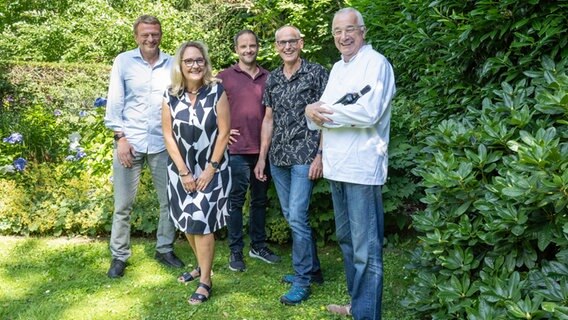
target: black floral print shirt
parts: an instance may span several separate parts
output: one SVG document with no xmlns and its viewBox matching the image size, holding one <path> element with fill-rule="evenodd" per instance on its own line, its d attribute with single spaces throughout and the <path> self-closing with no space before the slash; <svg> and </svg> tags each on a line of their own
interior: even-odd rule
<svg viewBox="0 0 568 320">
<path fill-rule="evenodd" d="M 320 65 L 302 59 L 300 68 L 289 80 L 283 75 L 283 65 L 271 72 L 267 80 L 262 103 L 273 110 L 273 131 L 269 153 L 269 160 L 271 164 L 278 166 L 284 166 L 310 164 L 315 157 L 319 144 L 320 131 L 313 131 L 308 129 L 304 111 L 306 106 L 319 100 L 325 88 L 328 78 L 328 71 Z"/>
</svg>

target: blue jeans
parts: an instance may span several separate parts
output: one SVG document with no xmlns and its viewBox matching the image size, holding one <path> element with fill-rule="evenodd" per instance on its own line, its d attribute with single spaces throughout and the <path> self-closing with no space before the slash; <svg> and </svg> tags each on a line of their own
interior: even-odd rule
<svg viewBox="0 0 568 320">
<path fill-rule="evenodd" d="M 336 224 L 336 235 L 343 254 L 348 290 L 351 297 L 353 319 L 381 319 L 381 310 L 383 275 L 382 251 L 384 232 L 384 217 L 381 190 L 381 186 L 353 184 L 344 182 L 330 181 Z"/>
<path fill-rule="evenodd" d="M 232 187 L 230 195 L 230 215 L 228 221 L 228 227 L 229 247 L 232 252 L 242 252 L 244 247 L 243 236 L 243 213 L 242 209 L 246 199 L 246 193 L 250 186 L 249 234 L 251 242 L 251 247 L 258 249 L 266 246 L 266 238 L 265 223 L 267 199 L 267 193 L 269 182 L 263 182 L 257 179 L 254 174 L 254 168 L 258 159 L 258 154 L 251 155 L 230 155 L 229 164 L 231 168 L 232 182 Z"/>
<path fill-rule="evenodd" d="M 113 171 L 114 201 L 114 210 L 110 242 L 110 248 L 113 258 L 125 261 L 131 256 L 130 239 L 130 216 L 139 184 L 142 169 L 146 162 L 151 171 L 154 186 L 157 192 L 160 209 L 157 230 L 157 240 L 156 251 L 163 253 L 169 252 L 173 250 L 173 244 L 177 235 L 175 226 L 169 215 L 167 191 L 167 163 L 168 155 L 166 150 L 156 154 L 152 154 L 136 153 L 133 159 L 133 164 L 131 168 L 126 168 L 121 165 L 114 148 Z"/>
<path fill-rule="evenodd" d="M 295 274 L 293 286 L 308 287 L 312 275 L 321 273 L 320 262 L 318 258 L 316 245 L 309 222 L 308 210 L 313 186 L 313 181 L 308 178 L 309 165 L 276 166 L 271 164 L 270 169 L 279 199 L 282 211 L 285 218 L 289 224 L 292 232 L 292 261 Z"/>
</svg>

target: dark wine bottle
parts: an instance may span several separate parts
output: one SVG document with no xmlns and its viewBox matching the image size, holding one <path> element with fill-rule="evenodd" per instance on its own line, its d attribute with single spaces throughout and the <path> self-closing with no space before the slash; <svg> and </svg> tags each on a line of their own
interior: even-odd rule
<svg viewBox="0 0 568 320">
<path fill-rule="evenodd" d="M 371 89 L 370 85 L 366 85 L 363 89 L 358 92 L 345 94 L 342 98 L 335 102 L 335 104 L 341 104 L 346 105 L 355 103 L 359 98 L 371 90 Z"/>
</svg>

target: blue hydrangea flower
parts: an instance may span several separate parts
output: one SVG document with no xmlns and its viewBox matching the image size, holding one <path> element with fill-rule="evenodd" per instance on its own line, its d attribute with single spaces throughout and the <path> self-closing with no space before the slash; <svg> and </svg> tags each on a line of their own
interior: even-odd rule
<svg viewBox="0 0 568 320">
<path fill-rule="evenodd" d="M 75 161 L 75 156 L 73 155 L 69 155 L 64 159 L 67 161 Z"/>
<path fill-rule="evenodd" d="M 74 159 L 79 160 L 83 158 L 87 155 L 86 154 L 83 149 L 84 148 L 77 148 L 77 152 Z"/>
<path fill-rule="evenodd" d="M 23 171 L 25 168 L 27 164 L 27 160 L 25 160 L 25 159 L 21 157 L 15 160 L 14 159 L 13 166 L 15 167 L 16 171 Z"/>
<path fill-rule="evenodd" d="M 23 138 L 23 137 L 20 133 L 14 132 L 16 133 L 12 133 L 9 137 L 3 139 L 3 142 L 7 142 L 8 143 L 13 144 L 17 143 L 22 142 Z"/>
<path fill-rule="evenodd" d="M 83 110 L 79 112 L 79 117 L 85 117 L 89 114 L 85 111 Z"/>
<path fill-rule="evenodd" d="M 55 115 L 53 116 L 60 116 L 62 115 L 62 111 L 59 109 L 55 109 L 53 114 Z"/>
<path fill-rule="evenodd" d="M 100 97 L 96 99 L 94 103 L 94 107 L 101 107 L 106 106 L 107 102 L 107 99 Z"/>
</svg>

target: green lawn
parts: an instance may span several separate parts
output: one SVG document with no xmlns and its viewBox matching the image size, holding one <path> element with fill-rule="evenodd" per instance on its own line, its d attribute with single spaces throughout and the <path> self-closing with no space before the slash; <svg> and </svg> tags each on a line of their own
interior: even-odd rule
<svg viewBox="0 0 568 320">
<path fill-rule="evenodd" d="M 346 319 L 330 316 L 324 306 L 330 303 L 346 302 L 348 298 L 339 248 L 333 244 L 320 249 L 319 253 L 326 282 L 321 286 L 313 286 L 311 299 L 300 305 L 292 307 L 282 305 L 278 298 L 290 287 L 280 282 L 281 275 L 291 272 L 290 246 L 272 246 L 284 259 L 279 265 L 269 265 L 247 256 L 247 272 L 235 273 L 229 270 L 227 265 L 228 249 L 225 241 L 218 241 L 214 268 L 212 300 L 198 306 L 191 306 L 185 301 L 195 288 L 196 282 L 186 286 L 175 281 L 181 270 L 163 267 L 154 260 L 154 239 L 133 238 L 133 254 L 129 261 L 125 276 L 120 279 L 110 279 L 105 275 L 110 262 L 108 247 L 108 239 L 0 237 L 0 319 L 210 319 Z M 383 319 L 412 319 L 399 304 L 408 282 L 404 279 L 403 267 L 405 260 L 403 251 L 398 249 L 387 249 L 385 253 L 385 283 L 383 305 Z M 176 246 L 176 252 L 184 261 L 193 263 L 193 257 L 186 242 L 179 240 Z"/>
</svg>

